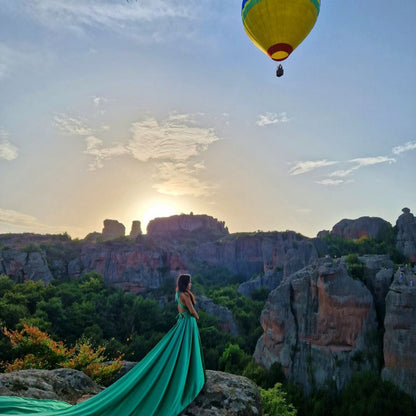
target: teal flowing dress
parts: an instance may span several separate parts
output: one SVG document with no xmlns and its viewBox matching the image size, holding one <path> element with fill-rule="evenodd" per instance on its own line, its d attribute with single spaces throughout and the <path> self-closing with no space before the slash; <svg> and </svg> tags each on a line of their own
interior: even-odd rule
<svg viewBox="0 0 416 416">
<path fill-rule="evenodd" d="M 151 351 L 131 370 L 123 377 L 95 396 L 81 403 L 74 405 L 59 401 L 5 396 L 0 396 L 0 415 L 84 416 L 176 416 L 192 402 L 201 390 L 205 382 L 205 371 L 199 333 L 196 320 L 185 306 L 180 303 L 178 293 L 175 299 L 185 312 L 179 314 L 177 322 L 173 327 Z"/>
</svg>

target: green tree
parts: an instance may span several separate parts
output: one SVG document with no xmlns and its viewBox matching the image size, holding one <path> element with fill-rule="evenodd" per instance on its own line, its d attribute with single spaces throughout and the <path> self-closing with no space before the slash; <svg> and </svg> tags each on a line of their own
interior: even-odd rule
<svg viewBox="0 0 416 416">
<path fill-rule="evenodd" d="M 296 416 L 297 412 L 293 405 L 287 401 L 286 394 L 282 387 L 282 383 L 276 383 L 274 387 L 266 390 L 264 389 L 260 389 L 262 399 L 263 409 L 263 416 Z"/>
</svg>

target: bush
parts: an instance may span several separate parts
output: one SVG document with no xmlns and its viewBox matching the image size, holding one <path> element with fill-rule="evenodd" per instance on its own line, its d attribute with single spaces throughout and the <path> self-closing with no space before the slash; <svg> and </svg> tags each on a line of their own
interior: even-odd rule
<svg viewBox="0 0 416 416">
<path fill-rule="evenodd" d="M 287 403 L 286 393 L 283 391 L 281 383 L 276 383 L 274 387 L 266 390 L 264 389 L 260 389 L 262 399 L 263 409 L 263 416 L 296 416 L 297 412 L 291 403 Z"/>
<path fill-rule="evenodd" d="M 115 359 L 113 363 L 108 365 L 104 363 L 106 358 L 104 354 L 106 348 L 100 347 L 94 350 L 88 340 L 79 341 L 74 348 L 69 349 L 60 341 L 53 341 L 48 334 L 39 330 L 37 327 L 23 324 L 23 329 L 11 331 L 3 327 L 3 334 L 8 338 L 17 357 L 13 362 L 4 364 L 5 371 L 8 372 L 25 369 L 54 369 L 58 367 L 71 368 L 79 370 L 84 372 L 98 383 L 103 384 L 107 383 L 112 377 L 121 367 L 121 356 Z"/>
</svg>

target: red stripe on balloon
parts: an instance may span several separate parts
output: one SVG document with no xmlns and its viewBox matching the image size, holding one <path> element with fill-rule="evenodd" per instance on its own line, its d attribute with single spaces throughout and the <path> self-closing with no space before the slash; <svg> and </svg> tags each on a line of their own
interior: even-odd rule
<svg viewBox="0 0 416 416">
<path fill-rule="evenodd" d="M 270 57 L 272 57 L 273 54 L 280 51 L 286 52 L 289 55 L 286 57 L 281 59 L 277 59 L 271 58 L 274 59 L 276 61 L 281 61 L 285 59 L 292 53 L 293 49 L 294 48 L 290 45 L 285 43 L 279 43 L 274 45 L 273 45 L 269 48 L 267 52 Z"/>
</svg>

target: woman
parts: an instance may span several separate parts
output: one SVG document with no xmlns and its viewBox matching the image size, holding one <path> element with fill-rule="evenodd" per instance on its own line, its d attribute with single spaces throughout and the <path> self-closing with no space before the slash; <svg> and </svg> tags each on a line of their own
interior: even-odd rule
<svg viewBox="0 0 416 416">
<path fill-rule="evenodd" d="M 73 406 L 67 403 L 53 400 L 43 400 L 14 397 L 0 397 L 0 415 L 23 415 L 63 416 L 176 416 L 195 399 L 205 383 L 205 375 L 203 359 L 197 321 L 199 317 L 194 307 L 195 303 L 195 298 L 191 291 L 191 275 L 183 274 L 177 278 L 176 298 L 179 313 L 177 323 L 147 355 L 131 370 L 126 375 L 97 395 L 85 401 Z"/>
</svg>

